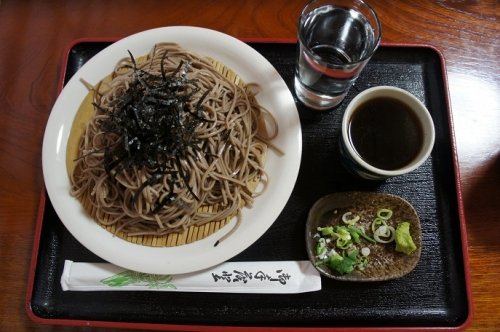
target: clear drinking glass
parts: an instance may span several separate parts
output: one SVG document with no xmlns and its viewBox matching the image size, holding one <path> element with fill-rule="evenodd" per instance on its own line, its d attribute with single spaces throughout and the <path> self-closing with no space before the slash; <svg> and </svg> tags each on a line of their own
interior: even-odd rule
<svg viewBox="0 0 500 332">
<path fill-rule="evenodd" d="M 361 0 L 314 0 L 307 4 L 300 15 L 298 25 L 298 42 L 297 63 L 295 73 L 295 89 L 297 97 L 306 105 L 314 109 L 324 110 L 333 108 L 340 104 L 368 61 L 377 49 L 381 39 L 381 25 L 377 15 L 371 6 Z"/>
</svg>

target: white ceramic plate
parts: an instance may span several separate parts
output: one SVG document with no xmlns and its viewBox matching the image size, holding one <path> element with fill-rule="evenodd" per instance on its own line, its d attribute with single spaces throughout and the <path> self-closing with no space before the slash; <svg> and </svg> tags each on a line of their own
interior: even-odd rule
<svg viewBox="0 0 500 332">
<path fill-rule="evenodd" d="M 273 66 L 261 55 L 248 45 L 226 34 L 202 28 L 178 26 L 154 29 L 138 33 L 118 41 L 103 50 L 87 62 L 69 81 L 59 96 L 51 112 L 46 128 L 43 144 L 42 156 L 44 179 L 49 198 L 59 217 L 72 235 L 88 249 L 108 262 L 136 271 L 159 274 L 176 274 L 192 272 L 214 266 L 233 257 L 253 244 L 274 222 L 286 204 L 294 186 L 299 170 L 302 147 L 302 136 L 298 113 L 292 96 L 285 83 Z M 216 59 L 235 71 L 246 82 L 256 82 L 263 88 L 257 97 L 260 104 L 272 111 L 279 125 L 279 135 L 273 142 L 286 153 L 283 157 L 271 151 L 265 164 L 271 182 L 264 194 L 256 199 L 252 209 L 244 209 L 242 223 L 235 233 L 214 248 L 214 242 L 232 228 L 228 225 L 205 239 L 177 247 L 157 248 L 133 244 L 114 236 L 102 228 L 84 212 L 78 200 L 69 195 L 70 185 L 66 169 L 66 147 L 73 119 L 81 102 L 87 93 L 79 78 L 94 84 L 112 71 L 118 60 L 126 56 L 129 49 L 134 55 L 146 54 L 156 42 L 176 42 L 186 49 Z"/>
</svg>

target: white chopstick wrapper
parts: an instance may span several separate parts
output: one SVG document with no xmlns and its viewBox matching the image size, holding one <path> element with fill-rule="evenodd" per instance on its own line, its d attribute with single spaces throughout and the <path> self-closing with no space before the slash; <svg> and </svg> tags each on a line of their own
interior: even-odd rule
<svg viewBox="0 0 500 332">
<path fill-rule="evenodd" d="M 299 293 L 317 291 L 321 289 L 321 279 L 319 273 L 309 261 L 272 261 L 250 262 L 226 262 L 212 268 L 197 272 L 177 275 L 156 275 L 130 271 L 109 263 L 83 263 L 66 260 L 61 280 L 62 290 L 67 291 L 166 291 L 191 292 L 240 293 L 269 293 L 273 294 L 286 293 Z"/>
</svg>

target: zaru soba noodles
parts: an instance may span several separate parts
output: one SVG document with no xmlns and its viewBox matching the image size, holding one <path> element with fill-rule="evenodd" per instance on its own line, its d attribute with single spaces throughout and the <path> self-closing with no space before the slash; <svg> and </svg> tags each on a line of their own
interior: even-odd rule
<svg viewBox="0 0 500 332">
<path fill-rule="evenodd" d="M 270 141 L 277 133 L 276 123 L 269 112 L 258 105 L 254 97 L 258 86 L 233 83 L 218 72 L 210 60 L 198 57 L 174 44 L 156 44 L 149 54 L 135 58 L 132 54 L 118 63 L 109 82 L 92 87 L 94 112 L 79 143 L 79 153 L 71 173 L 72 195 L 91 204 L 94 219 L 104 226 L 116 225 L 116 232 L 121 231 L 129 236 L 164 235 L 174 232 L 183 232 L 189 227 L 236 216 L 239 224 L 241 208 L 252 206 L 253 199 L 263 191 L 268 181 L 264 168 L 265 154 Z"/>
</svg>

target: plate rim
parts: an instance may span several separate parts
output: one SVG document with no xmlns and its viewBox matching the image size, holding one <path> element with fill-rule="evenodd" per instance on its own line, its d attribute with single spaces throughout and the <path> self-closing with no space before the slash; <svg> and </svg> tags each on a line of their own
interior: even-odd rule
<svg viewBox="0 0 500 332">
<path fill-rule="evenodd" d="M 302 150 L 302 135 L 298 113 L 293 97 L 281 76 L 268 60 L 246 43 L 222 32 L 205 28 L 186 26 L 171 26 L 157 28 L 143 31 L 118 40 L 100 51 L 82 66 L 68 81 L 66 85 L 61 91 L 51 111 L 44 134 L 42 152 L 42 166 L 46 189 L 49 197 L 59 218 L 71 234 L 85 247 L 98 256 L 107 261 L 125 268 L 148 273 L 163 274 L 175 274 L 193 272 L 219 264 L 235 256 L 247 248 L 261 237 L 274 222 L 283 209 L 291 194 L 299 173 Z M 183 47 L 182 41 L 172 40 L 171 36 L 176 33 L 191 38 L 196 34 L 213 37 L 218 41 L 226 44 L 221 48 L 230 54 L 225 57 L 239 54 L 244 51 L 249 53 L 253 60 L 260 64 L 265 63 L 266 70 L 272 69 L 270 76 L 277 81 L 279 96 L 272 97 L 270 101 L 277 102 L 281 98 L 285 100 L 286 109 L 293 107 L 294 111 L 286 114 L 286 118 L 281 114 L 279 118 L 288 126 L 292 126 L 292 132 L 288 135 L 294 142 L 296 150 L 291 152 L 295 157 L 287 173 L 291 180 L 286 183 L 285 197 L 280 197 L 275 201 L 277 206 L 271 214 L 272 218 L 264 227 L 260 227 L 254 235 L 253 241 L 244 241 L 234 249 L 232 254 L 220 254 L 221 250 L 216 248 L 216 259 L 208 257 L 208 261 L 195 267 L 185 263 L 179 264 L 177 260 L 171 257 L 178 255 L 180 250 L 184 249 L 191 244 L 176 247 L 158 248 L 137 245 L 121 239 L 127 247 L 141 248 L 132 260 L 117 256 L 116 248 L 107 248 L 105 253 L 102 248 L 96 248 L 94 243 L 89 243 L 88 238 L 80 234 L 73 222 L 68 220 L 68 213 L 61 205 L 68 202 L 68 196 L 63 202 L 59 202 L 61 188 L 54 183 L 54 174 L 49 175 L 54 162 L 51 158 L 55 156 L 57 165 L 66 167 L 65 157 L 67 136 L 70 130 L 63 125 L 57 126 L 57 115 L 60 115 L 61 99 L 67 98 L 74 85 L 79 83 L 80 74 L 85 74 L 95 63 L 102 65 L 100 58 L 108 56 L 118 51 L 108 51 L 137 42 L 137 39 L 154 39 L 164 35 L 170 35 L 169 40 L 177 42 Z M 160 264 L 146 264 L 141 256 L 150 250 L 159 251 L 168 251 L 165 255 L 171 256 Z M 86 229 L 92 229 L 102 235 L 114 245 L 117 239 L 112 238 L 112 234 L 102 228 L 87 216 L 86 220 L 92 222 L 92 226 L 86 225 Z M 232 227 L 228 226 L 215 233 L 218 239 Z M 203 240 L 194 242 L 195 244 L 208 241 L 215 242 L 213 234 Z M 233 64 L 223 63 L 240 74 Z M 207 259 L 207 254 L 200 253 L 198 261 L 202 259 Z M 256 199 L 256 204 L 265 197 L 265 193 Z M 201 53 L 218 59 L 218 55 Z M 55 149 L 49 145 L 57 141 Z M 103 76 L 110 72 L 103 69 Z M 116 59 L 106 61 L 116 63 Z M 148 41 L 141 41 L 142 46 Z M 56 134 L 52 129 L 58 129 Z M 77 199 L 70 197 L 69 201 Z M 248 213 L 243 212 L 243 218 Z M 229 238 L 225 242 L 230 240 L 235 234 Z M 229 46 L 235 49 L 228 50 Z M 74 120 L 72 115 L 70 123 Z M 61 186 L 61 181 L 56 184 Z M 283 190 L 278 192 L 283 195 Z M 65 171 L 64 176 L 68 178 Z M 234 219 L 229 224 L 234 223 Z M 79 106 L 78 102 L 75 107 Z"/>
</svg>

